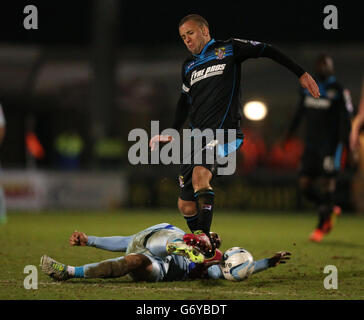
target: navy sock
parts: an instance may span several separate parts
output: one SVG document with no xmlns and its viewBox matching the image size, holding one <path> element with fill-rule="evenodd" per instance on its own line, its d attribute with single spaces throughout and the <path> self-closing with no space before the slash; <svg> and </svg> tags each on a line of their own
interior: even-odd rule
<svg viewBox="0 0 364 320">
<path fill-rule="evenodd" d="M 184 217 L 191 232 L 193 233 L 198 230 L 199 230 L 199 224 L 198 213 L 197 213 L 193 216 L 184 216 Z"/>
<path fill-rule="evenodd" d="M 312 202 L 316 205 L 320 205 L 322 202 L 322 197 L 321 197 L 319 192 L 314 187 L 310 186 L 305 188 L 302 191 L 303 195 L 307 198 L 306 199 Z"/>
<path fill-rule="evenodd" d="M 318 214 L 319 216 L 318 228 L 322 228 L 325 221 L 331 214 L 333 210 L 334 202 L 334 193 L 332 192 L 325 192 L 322 197 L 323 201 L 323 203 L 319 208 Z"/>
<path fill-rule="evenodd" d="M 198 213 L 198 222 L 199 230 L 202 230 L 210 239 L 210 241 L 214 249 L 213 243 L 211 242 L 210 233 L 210 229 L 212 222 L 213 215 L 214 197 L 214 193 L 212 189 L 202 189 L 195 192 L 195 196 L 197 205 Z"/>
</svg>

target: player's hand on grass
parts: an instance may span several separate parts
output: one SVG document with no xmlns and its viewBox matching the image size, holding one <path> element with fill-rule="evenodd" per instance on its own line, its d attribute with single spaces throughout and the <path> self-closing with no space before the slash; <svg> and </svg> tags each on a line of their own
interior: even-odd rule
<svg viewBox="0 0 364 320">
<path fill-rule="evenodd" d="M 86 246 L 88 241 L 88 238 L 86 234 L 82 232 L 77 232 L 79 231 L 75 230 L 70 237 L 69 242 L 71 246 Z"/>
<path fill-rule="evenodd" d="M 286 263 L 286 261 L 290 259 L 291 253 L 286 251 L 279 251 L 281 252 L 277 252 L 274 256 L 269 259 L 269 263 L 270 267 L 274 267 L 280 264 L 282 264 Z"/>
<path fill-rule="evenodd" d="M 319 98 L 320 96 L 319 88 L 318 87 L 315 81 L 311 76 L 311 75 L 306 72 L 299 78 L 299 81 L 302 87 L 307 89 L 311 95 L 315 98 Z"/>
<path fill-rule="evenodd" d="M 152 138 L 149 143 L 149 145 L 151 149 L 151 151 L 155 151 L 154 150 L 156 146 L 159 142 L 165 143 L 173 141 L 173 137 L 168 135 L 157 135 L 153 137 Z"/>
</svg>

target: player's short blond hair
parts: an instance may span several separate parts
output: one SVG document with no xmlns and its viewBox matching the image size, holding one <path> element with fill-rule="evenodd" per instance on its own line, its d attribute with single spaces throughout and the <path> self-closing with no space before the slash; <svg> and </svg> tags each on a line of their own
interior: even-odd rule
<svg viewBox="0 0 364 320">
<path fill-rule="evenodd" d="M 197 14 L 189 14 L 181 19 L 179 23 L 178 27 L 180 27 L 186 22 L 192 20 L 200 24 L 200 26 L 207 26 L 205 27 L 209 28 L 209 25 L 206 19 L 201 16 Z"/>
</svg>

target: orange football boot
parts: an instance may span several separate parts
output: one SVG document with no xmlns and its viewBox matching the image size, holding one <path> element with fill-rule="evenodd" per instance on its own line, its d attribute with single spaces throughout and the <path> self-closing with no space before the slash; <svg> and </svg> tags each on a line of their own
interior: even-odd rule
<svg viewBox="0 0 364 320">
<path fill-rule="evenodd" d="M 309 240 L 313 241 L 314 242 L 321 242 L 324 236 L 324 234 L 323 230 L 322 230 L 318 228 L 314 230 L 311 234 L 309 238 Z"/>
</svg>

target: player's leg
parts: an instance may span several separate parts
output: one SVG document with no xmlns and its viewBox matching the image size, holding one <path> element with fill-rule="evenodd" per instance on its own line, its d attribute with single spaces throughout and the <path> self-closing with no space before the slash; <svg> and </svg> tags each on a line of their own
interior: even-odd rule
<svg viewBox="0 0 364 320">
<path fill-rule="evenodd" d="M 191 196 L 193 200 L 183 200 L 180 196 L 178 199 L 178 209 L 185 219 L 188 226 L 191 232 L 193 232 L 199 229 L 198 218 L 198 214 L 196 202 L 193 197 L 193 192 L 192 190 L 191 195 Z"/>
<path fill-rule="evenodd" d="M 188 181 L 184 183 L 181 192 L 181 194 L 178 200 L 178 207 L 180 212 L 186 219 L 188 225 L 191 231 L 193 232 L 201 228 L 200 221 L 201 223 L 201 219 L 198 219 L 199 213 L 200 204 L 208 203 L 208 204 L 212 203 L 213 205 L 214 195 L 213 190 L 210 184 L 212 177 L 211 171 L 202 166 L 195 166 L 192 171 L 189 185 Z"/>
<path fill-rule="evenodd" d="M 172 234 L 181 239 L 185 233 L 184 231 L 168 223 L 162 223 L 147 228 L 141 231 L 134 235 L 132 240 L 128 245 L 126 253 L 143 253 L 147 250 L 153 254 L 162 257 L 167 255 L 166 248 L 167 241 L 168 237 Z"/>
<path fill-rule="evenodd" d="M 196 194 L 192 189 L 190 193 L 192 200 L 185 200 L 180 197 L 178 199 L 178 208 L 181 213 L 185 219 L 188 226 L 192 233 L 203 230 L 204 221 L 204 217 L 200 215 L 201 209 L 200 211 L 201 205 L 199 205 L 199 201 L 202 202 L 204 197 L 204 193 L 201 189 L 197 197 Z M 205 189 L 212 193 L 208 194 L 209 198 L 211 195 L 212 199 L 208 199 L 210 203 L 213 203 L 213 194 L 212 196 L 213 190 L 211 189 Z M 208 216 L 207 222 L 211 225 L 212 214 Z M 186 198 L 186 196 L 183 197 Z M 211 208 L 212 210 L 212 205 Z"/>
<path fill-rule="evenodd" d="M 147 253 L 152 256 L 164 259 L 167 255 L 174 254 L 185 256 L 195 263 L 202 263 L 205 258 L 203 254 L 192 246 L 185 243 L 183 239 L 185 234 L 184 231 L 170 224 L 161 224 L 159 228 L 150 230 L 150 232 L 146 233 L 141 232 L 142 237 L 136 236 L 130 246 L 130 249 L 137 248 L 135 252 L 140 252 Z"/>
<path fill-rule="evenodd" d="M 178 200 L 178 208 L 183 217 L 185 218 L 187 225 L 192 233 L 200 228 L 199 226 L 198 213 L 196 202 L 194 195 L 194 191 L 192 183 L 192 179 L 193 165 L 191 164 L 182 164 L 181 167 L 179 178 L 180 194 Z"/>
<path fill-rule="evenodd" d="M 333 225 L 335 215 L 341 213 L 336 211 L 336 206 L 334 206 L 334 194 L 335 190 L 336 182 L 335 178 L 324 177 L 320 179 L 320 199 L 318 207 L 318 222 L 315 230 L 311 233 L 309 238 L 311 241 L 318 242 L 322 241 L 324 235 L 330 231 Z"/>
<path fill-rule="evenodd" d="M 192 239 L 186 239 L 188 245 L 193 245 L 193 241 L 197 240 L 200 244 L 204 244 L 206 248 L 206 252 L 212 250 L 211 240 L 209 238 L 209 234 L 212 218 L 214 194 L 210 182 L 213 176 L 212 171 L 215 165 L 216 164 L 197 164 L 191 163 L 189 164 L 182 164 L 179 179 L 181 191 L 178 203 L 178 208 L 186 220 L 188 226 L 192 233 Z M 200 159 L 203 161 L 207 159 L 207 150 L 204 147 L 199 153 L 206 158 L 206 159 Z M 196 159 L 193 150 L 191 156 L 191 161 Z"/>
<path fill-rule="evenodd" d="M 145 255 L 141 254 L 129 254 L 119 258 L 106 260 L 99 263 L 93 264 L 89 264 L 82 267 L 77 267 L 83 269 L 85 278 L 116 278 L 121 277 L 131 272 L 141 269 L 145 272 L 151 271 L 147 267 L 151 265 L 151 262 Z"/>
<path fill-rule="evenodd" d="M 181 193 L 178 202 L 178 208 L 186 220 L 188 226 L 193 234 L 186 234 L 184 240 L 187 244 L 192 245 L 199 244 L 199 248 L 205 254 L 213 256 L 214 252 L 214 245 L 210 237 L 210 229 L 213 215 L 214 193 L 210 184 L 210 182 L 213 176 L 212 172 L 203 166 L 193 166 L 188 175 L 185 174 L 186 180 L 181 185 Z"/>
<path fill-rule="evenodd" d="M 301 175 L 299 178 L 299 188 L 304 197 L 308 200 L 316 205 L 320 205 L 322 200 L 320 195 L 317 189 L 315 189 L 315 179 L 311 176 L 305 175 Z"/>
<path fill-rule="evenodd" d="M 314 230 L 310 235 L 309 238 L 311 241 L 320 242 L 325 234 L 320 226 L 321 224 L 321 217 L 325 216 L 326 209 L 323 203 L 323 197 L 320 189 L 316 189 L 315 186 L 316 179 L 312 177 L 304 175 L 305 176 L 300 176 L 299 181 L 299 186 L 301 191 L 305 198 L 315 204 L 318 210 L 319 222 L 317 226 Z"/>
<path fill-rule="evenodd" d="M 210 184 L 210 182 L 213 176 L 210 170 L 202 166 L 195 166 L 193 170 L 192 177 L 192 183 L 194 191 L 194 196 L 196 200 L 196 204 L 198 215 L 198 224 L 201 232 L 205 234 L 209 237 L 210 235 L 210 230 L 212 222 L 213 216 L 214 197 L 214 193 L 213 189 Z"/>
<path fill-rule="evenodd" d="M 323 151 L 322 160 L 322 175 L 323 201 L 325 206 L 325 210 L 324 214 L 320 218 L 320 226 L 325 234 L 329 233 L 333 227 L 335 222 L 336 217 L 341 214 L 341 209 L 336 203 L 335 195 L 336 189 L 336 184 L 337 176 L 341 168 L 342 156 L 342 147 L 340 143 L 338 146 L 333 145 L 326 150 Z"/>
<path fill-rule="evenodd" d="M 121 277 L 131 272 L 137 271 L 144 272 L 146 277 L 148 276 L 151 271 L 151 261 L 144 254 L 130 254 L 125 256 L 113 259 L 110 259 L 95 263 L 88 264 L 78 267 L 68 266 L 57 261 L 45 255 L 42 256 L 40 265 L 43 272 L 44 272 L 55 280 L 62 281 L 72 278 L 114 278 Z"/>
<path fill-rule="evenodd" d="M 319 176 L 320 172 L 321 165 L 321 161 L 319 153 L 316 148 L 306 146 L 306 147 L 302 156 L 301 163 L 299 182 L 299 188 L 301 193 L 306 199 L 314 204 L 318 210 L 318 215 L 321 216 L 322 204 L 322 195 L 319 189 L 316 188 L 317 177 Z M 309 238 L 311 241 L 320 242 L 324 235 L 323 231 L 319 228 L 315 228 L 313 232 L 310 234 Z"/>
<path fill-rule="evenodd" d="M 333 227 L 335 217 L 341 213 L 341 208 L 335 205 L 335 200 L 336 178 L 340 165 L 336 165 L 335 157 L 333 149 L 325 145 L 318 155 L 319 162 L 318 169 L 319 167 L 320 185 L 320 189 L 319 193 L 320 199 L 318 214 L 319 214 L 318 225 L 310 237 L 310 240 L 320 242 L 325 234 L 327 234 Z"/>
<path fill-rule="evenodd" d="M 299 188 L 301 193 L 307 200 L 311 202 L 317 206 L 319 206 L 321 202 L 321 197 L 315 183 L 317 178 L 320 174 L 321 162 L 320 156 L 318 152 L 314 147 L 310 146 L 306 146 L 303 154 L 301 160 L 301 166 L 299 172 Z"/>
<path fill-rule="evenodd" d="M 321 207 L 318 226 L 325 234 L 330 232 L 333 227 L 335 220 L 336 216 L 340 215 L 341 211 L 341 208 L 335 204 L 336 177 L 332 176 L 330 177 L 326 177 L 322 178 L 322 186 L 323 202 Z"/>
</svg>

